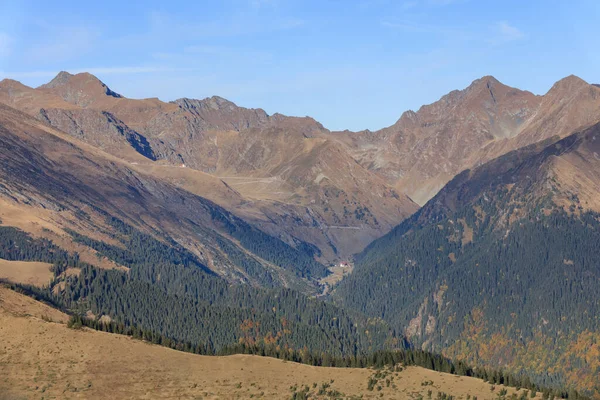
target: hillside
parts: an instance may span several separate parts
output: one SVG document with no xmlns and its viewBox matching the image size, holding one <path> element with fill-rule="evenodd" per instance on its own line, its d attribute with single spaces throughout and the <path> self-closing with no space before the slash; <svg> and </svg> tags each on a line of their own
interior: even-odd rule
<svg viewBox="0 0 600 400">
<path fill-rule="evenodd" d="M 490 384 L 477 379 L 435 372 L 418 367 L 409 367 L 399 372 L 389 372 L 386 377 L 392 382 L 388 387 L 382 377 L 381 391 L 375 387 L 369 391 L 369 381 L 377 372 L 371 369 L 360 369 L 315 367 L 258 356 L 239 355 L 224 357 L 192 355 L 118 335 L 86 329 L 76 330 L 65 327 L 66 315 L 13 291 L 0 287 L 0 393 L 0 399 L 17 398 L 88 398 L 103 399 L 180 398 L 262 398 L 271 399 L 292 398 L 293 394 L 308 386 L 313 398 L 352 397 L 397 399 L 426 398 L 429 390 L 434 399 L 440 392 L 463 399 L 468 395 L 482 399 L 494 399 L 504 386 L 497 384 L 493 393 Z M 506 388 L 508 397 L 515 392 L 515 388 Z M 323 394 L 316 395 L 323 388 Z"/>
<path fill-rule="evenodd" d="M 321 259 L 328 261 L 346 258 L 389 230 L 418 208 L 412 201 L 392 188 L 381 178 L 355 162 L 340 143 L 327 137 L 328 130 L 311 118 L 288 117 L 280 114 L 269 115 L 260 109 L 246 109 L 219 97 L 198 100 L 185 98 L 168 103 L 155 99 L 130 99 L 116 93 L 95 77 L 86 73 L 74 75 L 62 72 L 50 82 L 35 89 L 11 80 L 0 81 L 0 102 L 25 112 L 56 129 L 109 153 L 130 164 L 132 169 L 141 170 L 214 201 L 260 229 L 295 246 L 300 242 L 311 243 L 319 249 Z"/>
<path fill-rule="evenodd" d="M 284 281 L 297 288 L 312 284 L 306 281 L 324 276 L 327 272 L 322 265 L 313 260 L 310 247 L 305 243 L 306 250 L 299 250 L 263 232 L 208 200 L 135 168 L 109 154 L 74 139 L 6 106 L 0 106 L 0 116 L 3 145 L 0 154 L 2 160 L 0 201 L 7 204 L 0 213 L 6 223 L 70 247 L 67 228 L 97 240 L 114 243 L 120 233 L 106 221 L 115 218 L 125 221 L 143 231 L 184 247 L 196 255 L 206 269 L 232 280 L 240 280 L 263 286 L 285 286 Z"/>
<path fill-rule="evenodd" d="M 327 274 L 326 268 L 312 259 L 310 245 L 298 250 L 248 224 L 210 201 L 130 168 L 126 163 L 64 135 L 15 110 L 0 105 L 0 133 L 3 145 L 0 149 L 0 198 L 3 205 L 0 209 L 0 256 L 4 278 L 21 279 L 26 275 L 24 268 L 34 262 L 52 265 L 52 272 L 42 270 L 21 282 L 46 283 L 52 278 L 52 286 L 44 293 L 83 315 L 88 311 L 123 321 L 131 321 L 179 340 L 202 341 L 215 348 L 247 338 L 276 337 L 281 343 L 299 347 L 307 346 L 339 353 L 355 346 L 366 351 L 372 339 L 380 347 L 389 333 L 385 325 L 372 328 L 373 337 L 358 333 L 357 327 L 367 322 L 311 299 L 305 293 L 316 293 L 316 280 Z M 246 332 L 240 327 L 245 320 L 261 323 L 261 330 Z M 326 326 L 334 316 L 339 322 L 329 330 Z M 214 323 L 208 325 L 196 323 L 207 319 Z M 337 332 L 334 338 L 327 333 Z M 16 266 L 22 271 L 11 271 Z"/>
<path fill-rule="evenodd" d="M 333 137 L 346 144 L 355 158 L 369 170 L 376 172 L 399 191 L 408 195 L 416 202 L 423 205 L 457 174 L 466 169 L 475 167 L 509 152 L 554 136 L 564 137 L 579 129 L 592 125 L 600 120 L 600 89 L 574 76 L 570 76 L 559 81 L 542 97 L 504 85 L 493 77 L 487 76 L 476 80 L 466 89 L 449 93 L 433 104 L 423 106 L 416 112 L 407 110 L 394 125 L 375 132 L 336 132 Z"/>
<path fill-rule="evenodd" d="M 360 255 L 353 274 L 342 282 L 335 294 L 339 304 L 386 320 L 406 334 L 412 342 L 459 359 L 507 368 L 514 372 L 523 372 L 541 383 L 567 385 L 599 395 L 600 354 L 596 345 L 600 332 L 600 321 L 595 311 L 600 307 L 600 270 L 596 261 L 597 244 L 600 240 L 600 211 L 598 207 L 600 162 L 597 155 L 600 151 L 600 124 L 557 141 L 552 139 L 509 153 L 478 168 L 465 171 L 451 181 L 414 216 L 371 245 Z"/>
</svg>

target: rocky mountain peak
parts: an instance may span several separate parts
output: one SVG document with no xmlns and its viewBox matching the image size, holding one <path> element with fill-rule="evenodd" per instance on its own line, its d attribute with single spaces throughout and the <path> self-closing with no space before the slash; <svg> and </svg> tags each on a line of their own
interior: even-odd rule
<svg viewBox="0 0 600 400">
<path fill-rule="evenodd" d="M 67 84 L 71 79 L 74 75 L 66 71 L 60 71 L 55 78 L 54 78 L 49 82 L 45 84 L 40 86 L 40 88 L 53 88 Z"/>
<path fill-rule="evenodd" d="M 186 98 L 181 98 L 172 102 L 187 110 L 203 110 L 210 111 L 208 110 L 219 111 L 226 111 L 231 112 L 241 108 L 236 105 L 236 104 L 224 98 L 217 96 L 213 96 L 202 100 Z"/>
<path fill-rule="evenodd" d="M 418 116 L 416 112 L 412 110 L 408 110 L 403 113 L 400 118 L 401 119 L 403 118 L 411 120 L 415 120 L 419 117 Z"/>
<path fill-rule="evenodd" d="M 503 84 L 492 76 L 485 76 L 475 80 L 466 88 L 462 90 L 454 90 L 443 96 L 439 101 L 421 108 L 424 109 L 433 106 L 437 108 L 442 107 L 449 107 L 464 106 L 471 107 L 470 103 L 480 104 L 485 100 L 491 100 L 492 104 L 496 102 L 496 95 L 499 94 L 501 95 L 513 89 Z"/>
<path fill-rule="evenodd" d="M 0 82 L 0 92 L 4 92 L 10 95 L 14 93 L 17 93 L 32 89 L 16 80 L 6 78 L 1 81 Z"/>
<path fill-rule="evenodd" d="M 465 95 L 469 96 L 473 96 L 479 100 L 481 95 L 485 97 L 491 97 L 492 102 L 496 103 L 498 99 L 496 99 L 497 96 L 501 96 L 508 92 L 513 91 L 518 91 L 518 90 L 505 85 L 494 77 L 492 76 L 485 76 L 472 82 L 470 86 L 464 91 Z"/>
<path fill-rule="evenodd" d="M 554 95 L 563 96 L 569 93 L 573 93 L 579 90 L 590 86 L 586 81 L 574 75 L 570 75 L 556 82 L 548 92 L 548 95 Z"/>
<path fill-rule="evenodd" d="M 12 79 L 6 78 L 0 81 L 0 87 L 21 87 L 25 86 L 25 85 L 18 81 Z"/>
<path fill-rule="evenodd" d="M 83 107 L 90 106 L 98 101 L 102 101 L 104 97 L 123 98 L 121 94 L 115 92 L 95 76 L 87 72 L 75 74 L 75 75 L 65 71 L 60 71 L 56 77 L 46 84 L 42 85 L 37 89 L 45 90 L 58 95 L 68 102 Z"/>
<path fill-rule="evenodd" d="M 208 106 L 214 110 L 220 110 L 225 109 L 232 110 L 238 107 L 237 106 L 237 105 L 230 101 L 221 97 L 217 96 L 213 96 L 209 98 L 204 100 L 204 101 Z"/>
<path fill-rule="evenodd" d="M 490 88 L 491 86 L 498 85 L 502 85 L 504 86 L 501 82 L 494 77 L 490 75 L 488 75 L 481 78 L 474 80 L 471 84 L 467 89 L 467 90 L 471 90 L 479 88 Z"/>
</svg>

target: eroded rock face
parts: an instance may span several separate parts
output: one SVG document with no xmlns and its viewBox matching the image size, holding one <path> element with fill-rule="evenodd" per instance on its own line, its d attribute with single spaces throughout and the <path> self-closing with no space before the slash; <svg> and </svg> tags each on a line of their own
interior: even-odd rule
<svg viewBox="0 0 600 400">
<path fill-rule="evenodd" d="M 53 108 L 47 109 L 41 108 L 37 117 L 44 122 L 107 152 L 122 158 L 127 158 L 131 150 L 150 160 L 157 160 L 151 145 L 145 137 L 134 131 L 109 112 L 91 109 L 67 110 Z M 90 134 L 93 132 L 102 132 L 102 134 Z"/>
<path fill-rule="evenodd" d="M 138 165 L 156 164 L 151 170 L 202 196 L 208 197 L 291 244 L 306 241 L 318 247 L 324 260 L 345 258 L 362 249 L 372 240 L 382 235 L 417 209 L 416 204 L 377 175 L 355 161 L 343 144 L 329 137 L 329 131 L 312 118 L 288 117 L 280 114 L 268 115 L 264 110 L 239 107 L 227 100 L 216 96 L 201 100 L 184 98 L 168 103 L 155 99 L 133 100 L 119 95 L 90 74 L 71 75 L 63 72 L 49 83 L 34 90 L 15 81 L 0 82 L 0 101 L 24 111 L 46 123 L 112 155 Z M 205 180 L 194 175 L 208 174 L 239 195 L 230 202 L 220 185 L 204 185 Z M 238 196 L 246 200 L 242 205 L 237 201 Z M 185 174 L 172 168 L 187 170 Z"/>
<path fill-rule="evenodd" d="M 423 204 L 432 197 L 453 177 L 462 170 L 474 167 L 510 151 L 556 135 L 562 137 L 600 120 L 600 91 L 597 86 L 591 85 L 576 77 L 570 76 L 556 83 L 546 95 L 539 96 L 504 85 L 491 76 L 476 80 L 465 90 L 451 92 L 433 104 L 424 106 L 416 112 L 408 111 L 392 126 L 376 132 L 340 132 L 335 134 L 336 138 L 348 145 L 352 153 L 364 166 L 380 175 L 419 204 Z"/>
</svg>

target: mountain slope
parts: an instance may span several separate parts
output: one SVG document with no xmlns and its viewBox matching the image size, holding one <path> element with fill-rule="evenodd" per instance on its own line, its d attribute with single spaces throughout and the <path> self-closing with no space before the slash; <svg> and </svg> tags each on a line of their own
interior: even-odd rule
<svg viewBox="0 0 600 400">
<path fill-rule="evenodd" d="M 10 290 L 0 287 L 0 336 L 4 349 L 0 356 L 0 392 L 13 398 L 37 394 L 50 397 L 71 398 L 82 396 L 88 398 L 109 399 L 159 397 L 195 398 L 199 396 L 214 398 L 245 398 L 250 397 L 280 399 L 284 392 L 291 397 L 291 386 L 301 390 L 307 384 L 314 398 L 330 398 L 327 392 L 337 391 L 339 395 L 369 398 L 396 398 L 405 394 L 426 396 L 429 389 L 435 397 L 439 391 L 457 397 L 474 396 L 483 399 L 490 395 L 490 384 L 474 378 L 457 376 L 428 370 L 418 367 L 409 367 L 392 375 L 395 387 L 383 385 L 381 390 L 368 390 L 369 380 L 375 373 L 370 369 L 314 367 L 265 357 L 241 355 L 223 357 L 194 355 L 177 351 L 120 335 L 94 331 L 68 329 L 65 324 L 67 316 L 52 308 Z M 517 391 L 513 388 L 506 388 L 508 396 Z M 504 387 L 498 384 L 496 389 L 499 393 Z M 432 382 L 424 387 L 423 382 Z M 321 395 L 316 394 L 324 387 Z"/>
<path fill-rule="evenodd" d="M 466 89 L 452 92 L 430 105 L 423 106 L 416 112 L 408 111 L 392 126 L 376 132 L 338 132 L 334 136 L 349 147 L 361 164 L 381 175 L 388 182 L 420 204 L 424 204 L 460 171 L 480 165 L 510 151 L 529 145 L 556 135 L 563 137 L 581 128 L 594 124 L 600 120 L 600 89 L 574 76 L 568 77 L 558 82 L 543 96 L 536 96 L 528 92 L 511 88 L 488 76 L 475 81 Z"/>
<path fill-rule="evenodd" d="M 36 290 L 37 295 L 81 315 L 90 313 L 161 334 L 174 340 L 201 343 L 214 351 L 236 343 L 265 343 L 337 355 L 395 346 L 400 342 L 382 321 L 372 321 L 309 297 L 316 291 L 316 280 L 328 274 L 325 267 L 313 260 L 314 248 L 302 243 L 296 249 L 250 225 L 210 201 L 131 168 L 129 164 L 56 130 L 25 114 L 1 104 L 0 112 L 0 260 L 51 264 L 52 280 L 49 287 Z M 27 272 L 2 275 L 14 279 L 26 278 Z M 32 264 L 10 263 L 10 267 L 24 268 Z M 36 270 L 33 277 L 48 280 Z"/>
<path fill-rule="evenodd" d="M 0 106 L 0 134 L 2 138 L 0 177 L 0 199 L 10 207 L 18 209 L 26 221 L 42 215 L 48 225 L 43 233 L 26 223 L 15 226 L 51 239 L 64 241 L 67 228 L 87 236 L 110 243 L 118 242 L 119 233 L 108 221 L 113 218 L 125 221 L 138 229 L 166 241 L 172 241 L 194 253 L 207 268 L 229 279 L 241 279 L 256 285 L 279 286 L 286 282 L 304 287 L 307 282 L 300 277 L 316 279 L 326 274 L 325 268 L 313 260 L 311 254 L 294 248 L 277 239 L 266 234 L 207 200 L 133 168 L 129 164 L 48 127 L 33 118 L 5 106 Z"/>
<path fill-rule="evenodd" d="M 595 259 L 600 238 L 599 178 L 600 166 L 600 124 L 557 141 L 552 139 L 509 153 L 478 168 L 461 173 L 411 218 L 371 245 L 360 256 L 353 274 L 342 281 L 335 294 L 340 304 L 386 320 L 403 331 L 412 341 L 430 349 L 443 350 L 447 355 L 523 372 L 546 384 L 566 384 L 598 395 L 597 377 L 600 372 L 600 353 L 581 351 L 600 338 L 600 321 L 594 310 L 600 308 L 600 270 Z"/>
<path fill-rule="evenodd" d="M 308 241 L 319 249 L 322 260 L 329 261 L 346 258 L 386 232 L 417 209 L 413 202 L 387 184 L 384 180 L 354 161 L 343 145 L 327 137 L 328 131 L 311 118 L 296 118 L 276 114 L 269 116 L 261 109 L 245 109 L 219 97 L 197 100 L 183 98 L 167 104 L 157 99 L 134 100 L 117 94 L 92 75 L 61 73 L 48 84 L 35 89 L 7 80 L 0 82 L 0 101 L 26 112 L 54 127 L 143 169 L 155 173 L 157 178 L 172 177 L 174 168 L 192 170 L 182 174 L 206 180 L 207 174 L 237 192 L 232 201 L 212 187 L 193 186 L 178 179 L 179 183 L 195 193 L 215 201 L 230 211 L 293 246 Z M 243 199 L 242 205 L 235 199 Z"/>
</svg>

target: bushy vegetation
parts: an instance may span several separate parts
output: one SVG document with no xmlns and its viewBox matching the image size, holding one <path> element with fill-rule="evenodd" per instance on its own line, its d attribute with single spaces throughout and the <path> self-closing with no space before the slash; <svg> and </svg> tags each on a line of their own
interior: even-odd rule
<svg viewBox="0 0 600 400">
<path fill-rule="evenodd" d="M 71 256 L 65 251 L 61 249 L 48 240 L 44 239 L 33 239 L 26 233 L 18 229 L 12 227 L 0 226 L 0 258 L 13 261 L 28 261 L 26 260 L 45 262 L 55 264 L 66 265 L 70 264 L 73 265 L 79 261 L 77 255 Z"/>
</svg>

